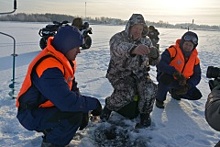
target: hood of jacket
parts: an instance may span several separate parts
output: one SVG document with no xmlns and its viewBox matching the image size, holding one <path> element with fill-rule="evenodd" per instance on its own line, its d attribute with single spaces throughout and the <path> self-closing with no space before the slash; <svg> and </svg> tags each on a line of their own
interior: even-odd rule
<svg viewBox="0 0 220 147">
<path fill-rule="evenodd" d="M 145 28 L 147 26 L 143 16 L 140 14 L 132 14 L 132 15 L 129 19 L 126 25 L 125 30 L 126 33 L 129 37 L 130 35 L 129 36 L 130 31 L 130 28 L 135 25 L 138 24 L 140 24 L 144 26 Z"/>
</svg>

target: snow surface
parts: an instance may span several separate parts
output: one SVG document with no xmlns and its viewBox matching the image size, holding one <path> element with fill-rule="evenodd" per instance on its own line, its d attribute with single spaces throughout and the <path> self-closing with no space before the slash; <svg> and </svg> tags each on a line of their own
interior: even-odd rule
<svg viewBox="0 0 220 147">
<path fill-rule="evenodd" d="M 199 41 L 198 50 L 201 61 L 202 75 L 202 79 L 198 87 L 201 91 L 203 95 L 202 99 L 197 101 L 191 101 L 185 100 L 177 101 L 171 98 L 169 94 L 167 95 L 166 106 L 164 110 L 154 107 L 153 111 L 151 115 L 153 123 L 151 127 L 146 129 L 134 130 L 135 123 L 138 121 L 137 119 L 131 120 L 124 119 L 123 117 L 114 113 L 109 121 L 118 122 L 117 127 L 119 134 L 128 131 L 124 134 L 128 137 L 123 146 L 137 146 L 160 147 L 213 147 L 220 138 L 220 134 L 209 126 L 205 120 L 204 115 L 204 107 L 207 96 L 210 91 L 208 85 L 208 79 L 206 77 L 206 71 L 208 66 L 219 66 L 220 62 L 219 60 L 220 54 L 219 50 L 220 44 L 220 31 L 196 31 L 199 37 Z M 108 42 L 111 36 L 117 32 L 123 30 L 125 26 L 112 26 L 94 25 L 92 37 L 93 41 L 91 49 L 83 50 L 77 57 L 77 70 L 76 77 L 82 94 L 97 97 L 101 102 L 104 107 L 104 99 L 111 94 L 113 89 L 105 76 L 109 60 L 109 47 Z M 17 111 L 15 105 L 15 99 L 12 99 L 8 94 L 11 90 L 8 85 L 12 83 L 12 76 L 13 64 L 11 55 L 13 51 L 13 40 L 0 34 L 0 120 L 0 147 L 40 147 L 41 139 L 42 134 L 26 130 L 21 126 L 16 118 Z M 16 57 L 15 92 L 17 93 L 23 81 L 29 63 L 40 51 L 38 43 L 40 38 L 38 34 L 39 29 L 47 24 L 38 23 L 0 22 L 0 31 L 13 36 L 16 40 L 16 53 L 19 55 Z M 85 130 L 78 132 L 76 136 L 71 142 L 70 146 L 84 147 L 107 146 L 117 146 L 113 144 L 120 141 L 119 139 L 105 140 L 101 140 L 102 146 L 98 137 L 104 137 L 96 133 L 97 128 L 107 128 L 110 123 L 101 123 L 91 122 Z M 162 51 L 173 43 L 187 30 L 179 29 L 174 29 L 158 28 L 160 34 L 160 50 Z M 152 66 L 151 75 L 152 79 L 156 82 L 155 77 L 156 69 Z"/>
</svg>

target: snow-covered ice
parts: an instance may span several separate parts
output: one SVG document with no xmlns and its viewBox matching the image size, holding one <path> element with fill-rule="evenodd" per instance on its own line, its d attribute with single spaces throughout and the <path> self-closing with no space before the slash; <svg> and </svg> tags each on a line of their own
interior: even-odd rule
<svg viewBox="0 0 220 147">
<path fill-rule="evenodd" d="M 154 107 L 153 111 L 151 115 L 153 124 L 150 128 L 144 129 L 137 131 L 131 129 L 135 124 L 135 120 L 121 120 L 121 116 L 113 114 L 111 121 L 120 121 L 128 127 L 130 141 L 140 138 L 141 140 L 146 142 L 149 147 L 212 147 L 220 140 L 220 134 L 209 126 L 205 120 L 204 113 L 204 108 L 207 97 L 210 91 L 208 84 L 208 79 L 206 77 L 206 71 L 208 66 L 220 66 L 220 32 L 216 31 L 195 30 L 199 37 L 199 43 L 198 48 L 202 71 L 202 79 L 198 87 L 201 91 L 203 95 L 202 99 L 195 101 L 182 100 L 178 101 L 170 98 L 170 95 L 167 95 L 166 106 L 164 110 Z M 79 87 L 82 94 L 97 97 L 101 102 L 104 107 L 104 99 L 111 94 L 113 89 L 105 76 L 107 70 L 109 59 L 109 47 L 108 43 L 111 36 L 117 32 L 123 30 L 125 26 L 114 26 L 92 25 L 93 31 L 92 37 L 93 41 L 92 47 L 87 50 L 83 50 L 77 57 L 77 67 L 76 78 L 79 84 Z M 31 147 L 33 146 L 40 147 L 42 133 L 28 131 L 21 126 L 16 118 L 16 114 L 15 99 L 12 99 L 8 94 L 11 90 L 8 85 L 11 84 L 13 65 L 12 59 L 13 45 L 13 40 L 0 34 L 0 117 L 0 147 Z M 0 31 L 12 35 L 16 40 L 16 53 L 19 55 L 16 57 L 15 84 L 15 93 L 17 93 L 23 81 L 29 62 L 40 52 L 39 41 L 40 37 L 38 34 L 39 29 L 45 26 L 45 23 L 30 23 L 8 22 L 0 22 Z M 108 125 L 104 123 L 102 124 L 91 123 L 84 131 L 78 132 L 78 136 L 72 140 L 70 146 L 87 147 L 97 146 L 97 143 L 91 138 L 94 138 L 94 130 L 101 125 Z M 160 50 L 162 51 L 174 43 L 176 39 L 181 37 L 186 30 L 182 29 L 176 29 L 158 28 L 160 35 Z M 150 73 L 152 78 L 155 82 L 156 69 L 153 66 Z M 77 137 L 81 138 L 80 141 Z"/>
</svg>

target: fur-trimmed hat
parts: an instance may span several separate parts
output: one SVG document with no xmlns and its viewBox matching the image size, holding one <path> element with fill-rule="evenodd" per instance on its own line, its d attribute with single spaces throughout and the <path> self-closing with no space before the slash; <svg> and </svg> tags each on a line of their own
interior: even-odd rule
<svg viewBox="0 0 220 147">
<path fill-rule="evenodd" d="M 60 28 L 52 41 L 52 44 L 54 48 L 58 51 L 59 51 L 65 55 L 68 51 L 74 48 L 79 47 L 83 44 L 83 38 L 81 34 L 77 28 L 73 26 L 65 25 Z"/>
</svg>

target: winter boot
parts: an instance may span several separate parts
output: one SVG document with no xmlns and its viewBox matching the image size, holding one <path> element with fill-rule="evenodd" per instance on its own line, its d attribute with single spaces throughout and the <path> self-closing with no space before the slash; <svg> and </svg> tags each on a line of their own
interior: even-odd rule
<svg viewBox="0 0 220 147">
<path fill-rule="evenodd" d="M 151 119 L 149 114 L 140 114 L 140 122 L 136 124 L 136 128 L 140 128 L 149 127 L 151 124 Z"/>
<path fill-rule="evenodd" d="M 156 106 L 161 109 L 164 109 L 165 108 L 164 103 L 163 101 L 156 100 Z"/>
<path fill-rule="evenodd" d="M 68 146 L 63 146 L 57 145 L 50 143 L 46 142 L 45 140 L 45 136 L 41 137 L 43 138 L 43 140 L 41 144 L 41 147 L 66 147 Z"/>
<path fill-rule="evenodd" d="M 68 145 L 66 146 L 55 145 L 51 143 L 48 143 L 43 141 L 41 145 L 41 147 L 68 147 Z"/>
<path fill-rule="evenodd" d="M 43 141 L 41 144 L 41 147 L 55 147 L 52 143 L 48 143 Z"/>
<path fill-rule="evenodd" d="M 112 111 L 110 110 L 105 106 L 103 110 L 102 111 L 101 116 L 100 114 L 100 119 L 103 121 L 107 121 L 108 120 L 110 116 Z"/>
<path fill-rule="evenodd" d="M 220 141 L 214 146 L 215 147 L 220 147 Z"/>
</svg>

